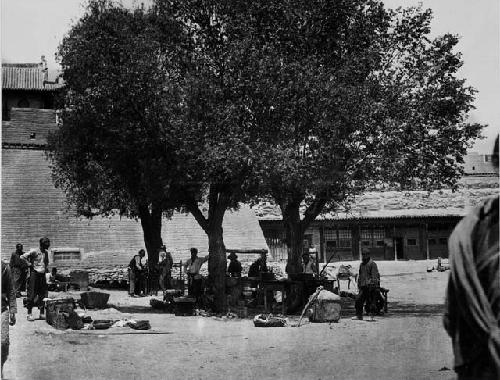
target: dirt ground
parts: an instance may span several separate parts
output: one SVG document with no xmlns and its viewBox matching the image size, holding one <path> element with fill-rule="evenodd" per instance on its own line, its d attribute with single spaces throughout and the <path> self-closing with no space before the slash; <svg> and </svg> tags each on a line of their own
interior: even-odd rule
<svg viewBox="0 0 500 380">
<path fill-rule="evenodd" d="M 452 354 L 450 341 L 442 326 L 443 302 L 448 273 L 426 272 L 427 261 L 410 262 L 379 262 L 382 286 L 389 289 L 389 313 L 376 318 L 375 322 L 350 320 L 354 314 L 353 301 L 347 298 L 343 304 L 342 319 L 336 324 L 305 323 L 299 328 L 290 325 L 298 321 L 298 316 L 289 317 L 289 327 L 255 328 L 251 319 L 231 319 L 212 317 L 177 317 L 172 314 L 154 312 L 149 306 L 149 297 L 130 299 L 124 291 L 108 291 L 111 295 L 108 309 L 87 312 L 95 319 L 121 319 L 125 318 L 148 319 L 153 327 L 148 331 L 135 331 L 129 328 L 113 328 L 105 330 L 58 331 L 41 320 L 27 322 L 25 310 L 19 298 L 18 322 L 11 330 L 11 353 L 3 371 L 6 379 L 303 379 L 453 379 L 455 373 L 442 367 L 452 368 Z"/>
</svg>

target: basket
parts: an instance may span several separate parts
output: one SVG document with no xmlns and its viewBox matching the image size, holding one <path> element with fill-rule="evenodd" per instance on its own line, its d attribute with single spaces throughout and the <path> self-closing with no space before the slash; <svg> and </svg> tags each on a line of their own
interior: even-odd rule
<svg viewBox="0 0 500 380">
<path fill-rule="evenodd" d="M 93 309 L 101 309 L 106 307 L 108 301 L 110 296 L 108 293 L 90 291 L 88 292 L 81 293 L 81 300 L 83 304 L 86 308 Z"/>
<path fill-rule="evenodd" d="M 174 308 L 174 314 L 177 316 L 192 316 L 194 313 L 194 309 L 196 301 L 196 299 L 188 297 L 175 297 L 173 298 Z"/>
<path fill-rule="evenodd" d="M 74 311 L 74 299 L 71 297 L 61 299 L 50 299 L 45 301 L 46 311 L 46 322 L 54 327 L 54 328 L 63 330 L 68 328 L 69 325 L 66 319 L 69 314 Z"/>
</svg>

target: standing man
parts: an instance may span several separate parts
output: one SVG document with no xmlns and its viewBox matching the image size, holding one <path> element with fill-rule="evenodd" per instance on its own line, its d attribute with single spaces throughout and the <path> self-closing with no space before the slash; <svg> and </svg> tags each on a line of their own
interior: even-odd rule
<svg viewBox="0 0 500 380">
<path fill-rule="evenodd" d="M 310 255 L 307 251 L 302 254 L 302 261 L 303 259 L 302 266 L 302 271 L 303 273 L 314 274 L 316 273 L 316 266 L 313 260 L 312 261 Z"/>
<path fill-rule="evenodd" d="M 33 321 L 35 320 L 31 313 L 34 306 L 38 307 L 40 311 L 40 319 L 45 319 L 44 306 L 43 299 L 47 297 L 48 292 L 45 273 L 47 273 L 49 261 L 48 254 L 48 250 L 50 246 L 50 240 L 46 237 L 42 237 L 39 242 L 39 248 L 24 254 L 21 257 L 29 261 L 30 269 L 30 276 L 27 294 L 27 309 L 28 313 L 27 317 L 28 321 Z"/>
<path fill-rule="evenodd" d="M 191 258 L 187 260 L 184 265 L 186 272 L 188 275 L 188 294 L 195 297 L 198 302 L 202 292 L 202 277 L 199 272 L 203 264 L 210 259 L 208 255 L 203 258 L 198 258 L 198 252 L 197 248 L 190 248 Z"/>
<path fill-rule="evenodd" d="M 227 258 L 231 261 L 230 262 L 227 269 L 228 274 L 232 277 L 241 277 L 242 267 L 241 263 L 238 260 L 238 256 L 233 252 L 231 252 Z"/>
<path fill-rule="evenodd" d="M 27 277 L 28 263 L 27 261 L 22 259 L 21 256 L 24 254 L 23 249 L 23 245 L 17 242 L 15 252 L 12 253 L 10 261 L 10 268 L 16 297 L 21 297 L 21 291 L 25 290 L 25 286 Z"/>
<path fill-rule="evenodd" d="M 447 290 L 444 326 L 452 341 L 456 373 L 459 380 L 471 379 L 500 379 L 500 268 L 499 224 L 499 195 L 490 198 L 459 222 L 448 241 L 450 257 L 450 274 Z M 498 136 L 493 154 L 492 161 L 498 172 Z"/>
<path fill-rule="evenodd" d="M 166 247 L 162 246 L 159 251 L 159 255 L 160 259 L 159 266 L 160 275 L 159 280 L 159 285 L 163 292 L 171 288 L 171 273 L 173 265 L 173 259 L 171 253 L 166 251 Z"/>
<path fill-rule="evenodd" d="M 358 283 L 358 295 L 355 302 L 356 316 L 352 319 L 363 320 L 363 308 L 366 301 L 370 313 L 372 313 L 374 308 L 371 302 L 374 302 L 376 289 L 380 286 L 380 277 L 377 265 L 372 259 L 371 261 L 369 250 L 365 248 L 362 248 L 362 261 L 359 268 Z"/>
<path fill-rule="evenodd" d="M 134 296 L 140 296 L 143 289 L 143 272 L 144 268 L 141 260 L 145 255 L 145 249 L 140 249 L 136 255 L 132 258 L 129 264 L 129 278 L 130 286 L 129 295 L 133 297 Z"/>
<path fill-rule="evenodd" d="M 2 295 L 1 304 L 1 361 L 2 379 L 3 377 L 3 366 L 8 357 L 9 351 L 9 325 L 13 326 L 16 322 L 16 318 L 15 315 L 17 311 L 15 290 L 13 286 L 10 268 L 2 259 L 1 266 L 1 283 L 2 281 L 1 290 Z"/>
</svg>

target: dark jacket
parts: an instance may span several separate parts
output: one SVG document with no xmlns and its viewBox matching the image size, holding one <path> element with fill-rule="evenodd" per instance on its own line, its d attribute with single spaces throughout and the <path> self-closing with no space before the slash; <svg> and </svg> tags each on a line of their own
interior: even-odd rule
<svg viewBox="0 0 500 380">
<path fill-rule="evenodd" d="M 16 299 L 15 291 L 12 282 L 11 272 L 8 264 L 2 260 L 1 264 L 2 276 L 2 288 L 1 290 L 2 294 L 1 307 L 3 312 L 8 309 L 12 312 L 17 312 Z"/>
<path fill-rule="evenodd" d="M 260 258 L 253 262 L 249 269 L 248 276 L 249 277 L 259 277 L 260 272 L 266 272 L 268 271 L 266 263 Z"/>
<path fill-rule="evenodd" d="M 236 277 L 240 277 L 241 275 L 242 270 L 242 266 L 240 262 L 237 260 L 231 260 L 229 264 L 227 270 L 228 274 Z"/>
<path fill-rule="evenodd" d="M 377 265 L 374 261 L 370 259 L 367 263 L 361 263 L 359 269 L 358 283 L 358 287 L 371 286 L 380 286 L 380 278 Z"/>
</svg>

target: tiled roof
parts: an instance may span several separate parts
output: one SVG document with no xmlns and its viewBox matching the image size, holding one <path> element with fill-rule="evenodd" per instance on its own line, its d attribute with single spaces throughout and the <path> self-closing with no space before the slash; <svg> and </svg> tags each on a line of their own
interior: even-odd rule
<svg viewBox="0 0 500 380">
<path fill-rule="evenodd" d="M 53 131 L 57 127 L 56 122 L 56 111 L 51 109 L 17 108 L 11 108 L 11 120 L 2 122 L 2 144 L 16 144 L 42 146 L 46 144 L 49 131 Z"/>
<path fill-rule="evenodd" d="M 317 220 L 345 220 L 409 218 L 434 217 L 463 217 L 483 199 L 499 194 L 498 183 L 496 187 L 476 188 L 469 188 L 463 187 L 455 193 L 447 189 L 429 193 L 422 191 L 401 192 L 397 191 L 375 192 L 368 192 L 356 198 L 354 203 L 348 211 L 342 209 L 337 212 L 332 212 L 319 216 Z M 281 220 L 281 213 L 279 207 L 268 202 L 256 205 L 252 208 L 259 220 Z"/>
<path fill-rule="evenodd" d="M 84 255 L 89 255 L 89 265 L 100 263 L 105 267 L 127 264 L 134 253 L 145 246 L 140 222 L 124 218 L 115 217 L 107 218 L 96 217 L 90 220 L 76 217 L 66 207 L 64 194 L 52 184 L 50 170 L 42 150 L 2 149 L 2 210 L 1 231 L 2 257 L 8 258 L 16 243 L 20 242 L 27 248 L 36 247 L 39 237 L 48 236 L 51 240 L 53 248 L 64 247 L 73 247 L 83 249 Z M 167 247 L 173 254 L 176 261 L 189 258 L 189 247 L 197 247 L 202 255 L 208 253 L 208 238 L 191 215 L 175 214 L 171 220 L 163 219 L 162 236 Z M 268 249 L 257 219 L 248 207 L 242 207 L 238 212 L 226 212 L 223 225 L 225 246 L 230 249 L 245 250 L 255 250 Z"/>
<path fill-rule="evenodd" d="M 477 152 L 469 152 L 464 158 L 464 170 L 465 174 L 470 175 L 481 175 L 497 175 L 497 171 L 494 166 L 491 160 L 491 155 L 478 154 Z"/>
<path fill-rule="evenodd" d="M 2 89 L 19 90 L 53 91 L 62 87 L 62 84 L 48 81 L 46 78 L 46 70 L 43 63 L 2 63 Z"/>
</svg>

